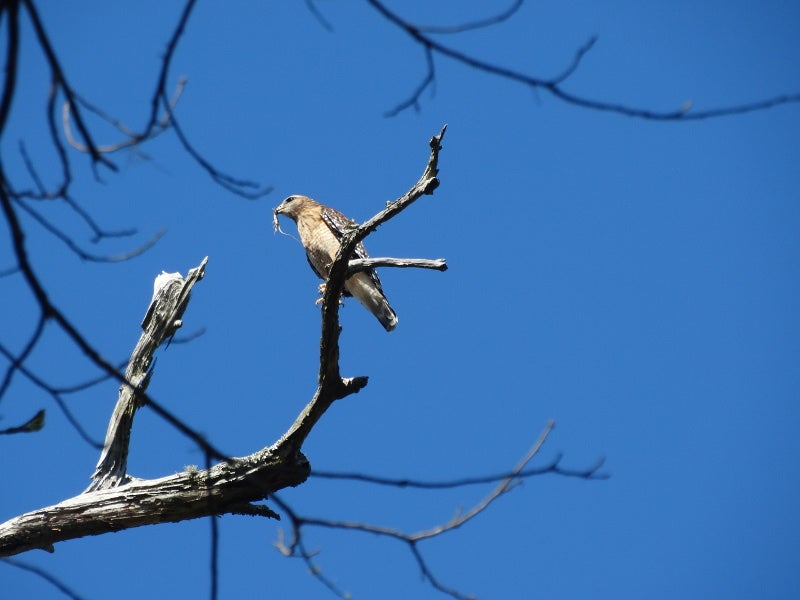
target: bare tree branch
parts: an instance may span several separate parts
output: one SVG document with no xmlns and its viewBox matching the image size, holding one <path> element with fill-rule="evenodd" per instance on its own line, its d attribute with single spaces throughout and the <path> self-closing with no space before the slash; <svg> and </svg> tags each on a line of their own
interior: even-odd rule
<svg viewBox="0 0 800 600">
<path fill-rule="evenodd" d="M 360 391 L 368 382 L 368 377 L 341 378 L 339 367 L 339 349 L 338 342 L 340 331 L 338 315 L 339 301 L 347 274 L 349 260 L 357 244 L 378 227 L 402 211 L 423 195 L 432 194 L 438 185 L 438 155 L 441 148 L 441 140 L 445 132 L 446 126 L 430 140 L 430 154 L 424 173 L 413 187 L 400 198 L 388 204 L 387 208 L 359 226 L 345 233 L 341 241 L 337 255 L 331 266 L 322 303 L 322 329 L 320 349 L 320 367 L 318 377 L 318 387 L 312 399 L 282 438 L 280 444 L 289 452 L 299 450 L 308 434 L 334 401 Z"/>
<path fill-rule="evenodd" d="M 142 254 L 154 246 L 165 233 L 163 229 L 158 231 L 148 240 L 138 247 L 119 255 L 111 256 L 106 256 L 98 255 L 85 251 L 68 236 L 59 229 L 53 225 L 37 211 L 20 199 L 16 199 L 16 204 L 22 209 L 46 230 L 62 242 L 75 254 L 83 260 L 94 262 L 110 263 L 127 261 Z"/>
<path fill-rule="evenodd" d="M 278 540 L 273 544 L 279 552 L 288 558 L 299 558 L 304 561 L 310 573 L 331 592 L 336 596 L 344 600 L 350 600 L 351 595 L 340 588 L 329 578 L 325 576 L 321 567 L 313 560 L 318 552 L 306 550 L 300 530 L 302 519 L 284 502 L 275 494 L 269 497 L 276 505 L 290 517 L 293 531 L 291 541 L 287 547 L 282 529 L 278 529 Z"/>
<path fill-rule="evenodd" d="M 326 31 L 331 32 L 334 30 L 332 25 L 330 23 L 319 10 L 314 0 L 304 0 L 307 8 L 317 20 L 319 23 Z"/>
<path fill-rule="evenodd" d="M 232 193 L 247 199 L 256 199 L 268 194 L 273 190 L 272 186 L 261 187 L 259 183 L 234 177 L 219 170 L 201 155 L 188 140 L 174 113 L 170 112 L 172 127 L 179 141 L 185 150 L 208 174 L 215 182 Z M 165 92 L 162 92 L 164 102 L 167 103 Z"/>
<path fill-rule="evenodd" d="M 11 234 L 12 244 L 19 268 L 44 317 L 55 322 L 89 360 L 108 375 L 124 385 L 131 385 L 77 330 L 74 326 L 50 300 L 42 284 L 34 272 L 26 251 L 24 240 L 24 232 L 14 209 L 8 189 L 0 184 L 0 203 Z M 147 395 L 142 393 L 143 400 L 155 412 L 192 441 L 207 454 L 223 460 L 227 458 L 201 435 L 193 430 L 174 415 Z M 0 181 L 6 180 L 0 163 Z"/>
<path fill-rule="evenodd" d="M 577 69 L 582 59 L 593 47 L 597 40 L 597 36 L 591 36 L 585 44 L 576 51 L 573 61 L 564 71 L 563 73 L 552 80 L 553 84 L 559 84 L 571 76 Z"/>
<path fill-rule="evenodd" d="M 16 559 L 6 558 L 2 558 L 0 561 L 11 566 L 33 573 L 52 585 L 65 595 L 73 600 L 83 600 L 83 597 L 79 595 L 54 576 L 46 571 L 38 567 Z"/>
<path fill-rule="evenodd" d="M 91 446 L 99 450 L 103 445 L 91 436 L 67 407 L 62 395 L 72 393 L 86 389 L 110 378 L 109 374 L 96 379 L 73 386 L 61 388 L 53 387 L 45 382 L 31 371 L 10 351 L 0 342 L 0 352 L 12 365 L 16 369 L 31 382 L 52 397 L 56 404 L 81 438 Z"/>
<path fill-rule="evenodd" d="M 376 267 L 417 268 L 445 271 L 448 269 L 445 258 L 436 259 L 401 258 L 386 257 L 373 257 L 375 258 L 357 259 L 349 260 L 347 272 L 348 275 L 356 272 Z"/>
<path fill-rule="evenodd" d="M 196 268 L 190 270 L 185 279 L 178 273 L 162 273 L 155 280 L 153 297 L 141 325 L 143 331 L 129 361 L 125 376 L 127 384 L 120 387 L 119 398 L 110 420 L 103 449 L 92 478 L 92 483 L 86 491 L 94 491 L 118 486 L 130 479 L 127 475 L 127 460 L 130 437 L 135 412 L 142 404 L 141 394 L 145 392 L 150 380 L 153 355 L 160 345 L 172 337 L 181 324 L 181 318 L 187 306 L 193 285 L 203 278 L 208 260 L 206 256 Z"/>
<path fill-rule="evenodd" d="M 536 77 L 505 67 L 490 63 L 471 55 L 440 43 L 428 35 L 421 29 L 410 23 L 391 10 L 380 0 L 368 0 L 366 1 L 390 22 L 407 33 L 414 40 L 425 48 L 428 74 L 422 84 L 418 86 L 410 98 L 388 112 L 386 116 L 395 116 L 407 108 L 418 105 L 420 95 L 432 83 L 434 72 L 431 55 L 435 53 L 452 59 L 459 63 L 486 73 L 523 84 L 535 89 L 543 89 L 566 103 L 593 110 L 616 113 L 624 116 L 657 121 L 681 121 L 700 120 L 740 114 L 767 109 L 790 103 L 800 103 L 800 93 L 786 94 L 751 102 L 704 110 L 691 111 L 691 103 L 685 104 L 676 110 L 664 111 L 643 109 L 618 103 L 595 100 L 565 91 L 561 86 L 567 77 L 573 73 L 581 59 L 595 42 L 593 37 L 590 42 L 579 49 L 571 65 L 561 75 L 551 79 Z"/>
<path fill-rule="evenodd" d="M 276 545 L 284 555 L 304 558 L 315 576 L 330 588 L 329 582 L 318 575 L 319 569 L 312 560 L 313 555 L 308 553 L 303 545 L 302 530 L 304 526 L 314 526 L 332 529 L 359 531 L 391 538 L 406 543 L 419 566 L 424 579 L 440 591 L 460 600 L 471 598 L 454 588 L 445 585 L 436 577 L 424 558 L 419 548 L 419 543 L 459 528 L 480 514 L 502 495 L 511 490 L 516 482 L 520 480 L 527 464 L 537 455 L 554 427 L 554 422 L 550 420 L 529 450 L 511 471 L 503 477 L 499 484 L 486 496 L 468 511 L 464 513 L 459 512 L 448 521 L 431 528 L 412 533 L 405 532 L 393 528 L 363 523 L 307 517 L 299 515 L 283 502 L 273 496 L 273 500 L 279 508 L 285 512 L 291 524 L 292 530 L 292 538 L 288 545 L 283 540 L 282 533 Z"/>
<path fill-rule="evenodd" d="M 23 364 L 38 342 L 44 330 L 46 320 L 43 315 L 40 315 L 35 328 L 23 350 L 12 360 L 0 385 L 0 399 L 3 398 L 10 384 L 17 369 Z"/>
<path fill-rule="evenodd" d="M 436 34 L 451 34 L 489 27 L 498 24 L 511 18 L 522 6 L 524 0 L 514 0 L 508 8 L 492 16 L 477 20 L 448 26 L 418 25 L 413 26 L 420 32 Z"/>
<path fill-rule="evenodd" d="M 384 116 L 389 117 L 393 117 L 411 107 L 418 111 L 419 109 L 419 99 L 424 91 L 429 87 L 435 86 L 435 66 L 433 56 L 432 48 L 424 44 L 426 69 L 426 74 L 422 80 L 407 99 L 401 102 L 393 108 L 385 112 Z"/>
<path fill-rule="evenodd" d="M 168 104 L 168 109 L 164 114 L 161 120 L 143 133 L 136 133 L 123 123 L 100 108 L 90 103 L 80 96 L 76 95 L 81 104 L 89 110 L 108 122 L 127 137 L 118 143 L 98 146 L 97 151 L 103 153 L 112 153 L 127 148 L 139 145 L 143 142 L 154 138 L 168 129 L 172 112 L 181 96 L 187 81 L 185 77 L 181 76 L 171 99 Z M 62 111 L 62 125 L 69 144 L 74 148 L 82 152 L 88 152 L 88 147 L 80 142 L 73 136 L 70 123 L 70 102 L 65 102 Z"/>
<path fill-rule="evenodd" d="M 43 428 L 45 421 L 45 410 L 41 409 L 31 418 L 21 425 L 0 430 L 0 435 L 6 434 L 27 433 L 39 431 Z"/>
<path fill-rule="evenodd" d="M 187 22 L 196 3 L 196 0 L 187 0 L 179 20 L 167 45 L 167 49 L 162 60 L 162 64 L 151 100 L 151 111 L 149 119 L 144 131 L 145 135 L 152 130 L 156 123 L 158 116 L 159 103 L 164 99 L 167 109 L 167 114 L 171 113 L 169 102 L 166 99 L 166 83 L 171 62 L 179 41 L 184 32 Z"/>
<path fill-rule="evenodd" d="M 298 485 L 306 479 L 310 467 L 301 454 L 292 461 L 275 458 L 273 448 L 266 448 L 248 457 L 220 463 L 208 470 L 187 469 L 183 472 L 153 480 L 133 480 L 121 487 L 84 493 L 55 505 L 24 514 L 0 524 L 0 556 L 8 556 L 34 549 L 53 550 L 53 544 L 72 539 L 147 525 L 179 521 L 229 513 L 229 507 L 239 513 L 242 504 L 262 499 L 276 490 Z"/>
<path fill-rule="evenodd" d="M 120 402 L 114 412 L 107 439 L 90 491 L 55 505 L 21 515 L 0 525 L 0 556 L 8 556 L 36 548 L 51 549 L 54 543 L 88 535 L 95 535 L 143 525 L 177 521 L 232 512 L 275 516 L 263 507 L 247 509 L 247 505 L 285 487 L 297 485 L 308 477 L 309 463 L 298 450 L 287 454 L 278 443 L 243 458 L 233 459 L 224 457 L 221 463 L 211 467 L 210 460 L 220 454 L 202 439 L 195 440 L 205 453 L 207 469 L 188 468 L 182 473 L 154 480 L 138 480 L 127 476 L 125 470 L 130 425 L 136 405 L 148 401 L 145 392 L 152 352 L 178 328 L 192 285 L 202 277 L 205 260 L 185 278 L 167 275 L 157 286 L 143 323 L 145 331 L 131 360 L 131 366 L 123 379 Z M 187 435 L 198 436 L 163 408 L 153 403 L 154 409 Z M 216 562 L 217 533 L 213 525 L 212 561 Z M 4 208 L 8 208 L 11 202 L 3 202 Z"/>
<path fill-rule="evenodd" d="M 66 99 L 70 104 L 74 104 L 75 98 L 71 87 L 66 78 L 63 70 L 43 26 L 38 13 L 31 0 L 21 0 L 25 6 L 40 45 L 49 65 L 55 82 L 62 90 Z M 88 152 L 91 156 L 94 163 L 99 163 L 103 164 L 113 171 L 117 171 L 117 166 L 103 156 L 98 150 L 86 125 L 80 112 L 76 109 L 73 113 L 77 127 L 86 143 Z"/>
<path fill-rule="evenodd" d="M 436 489 L 448 489 L 497 482 L 508 478 L 512 474 L 505 472 L 491 475 L 467 477 L 452 480 L 438 481 L 426 481 L 403 478 L 394 478 L 349 472 L 333 472 L 314 469 L 311 474 L 312 478 L 353 481 L 393 487 L 435 490 Z M 542 467 L 533 467 L 524 469 L 515 475 L 520 479 L 549 474 L 584 479 L 603 480 L 608 479 L 610 475 L 598 472 L 605 462 L 602 458 L 586 469 L 570 469 L 562 467 L 560 463 L 563 457 L 559 454 L 548 464 Z"/>
<path fill-rule="evenodd" d="M 2 96 L 0 96 L 0 135 L 1 137 L 8 121 L 9 113 L 16 89 L 16 80 L 18 64 L 19 40 L 19 33 L 18 10 L 19 6 L 17 2 L 9 2 L 5 7 L 7 11 L 8 33 L 6 56 L 5 73 L 5 79 Z"/>
</svg>

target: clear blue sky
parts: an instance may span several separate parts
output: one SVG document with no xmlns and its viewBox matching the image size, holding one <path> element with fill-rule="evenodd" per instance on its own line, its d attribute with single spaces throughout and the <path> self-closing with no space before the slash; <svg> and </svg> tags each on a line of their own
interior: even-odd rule
<svg viewBox="0 0 800 600">
<path fill-rule="evenodd" d="M 557 423 L 538 464 L 564 452 L 564 466 L 583 468 L 604 456 L 610 480 L 591 482 L 547 476 L 528 480 L 463 529 L 420 546 L 441 581 L 480 598 L 800 598 L 800 276 L 800 106 L 691 123 L 657 123 L 580 109 L 530 89 L 437 58 L 435 94 L 423 93 L 419 108 L 388 119 L 382 115 L 409 95 L 425 73 L 423 51 L 363 3 L 316 3 L 335 29 L 326 32 L 302 3 L 199 3 L 177 52 L 168 82 L 189 78 L 176 112 L 191 141 L 216 167 L 275 187 L 260 201 L 241 200 L 216 185 L 181 151 L 172 132 L 115 159 L 122 169 L 95 182 L 83 157 L 74 156 L 74 195 L 107 229 L 138 227 L 139 236 L 93 248 L 76 218 L 55 206 L 43 210 L 95 253 L 124 252 L 164 227 L 167 235 L 145 255 L 121 265 L 83 263 L 27 219 L 32 259 L 56 302 L 107 357 L 122 361 L 136 340 L 155 274 L 210 262 L 184 319 L 187 333 L 205 326 L 205 336 L 160 353 L 150 393 L 228 453 L 243 456 L 274 442 L 314 392 L 319 330 L 315 280 L 296 241 L 272 233 L 270 209 L 289 193 L 305 193 L 363 221 L 406 190 L 422 172 L 430 136 L 447 122 L 439 189 L 366 240 L 372 255 L 447 257 L 449 272 L 382 269 L 384 287 L 401 321 L 389 335 L 353 300 L 342 309 L 342 374 L 371 376 L 367 389 L 333 406 L 303 449 L 315 468 L 435 480 L 510 469 L 552 417 Z M 695 111 L 754 100 L 800 89 L 800 8 L 796 2 L 682 2 L 528 3 L 505 25 L 440 40 L 493 62 L 546 78 L 560 72 L 590 35 L 600 38 L 565 88 L 586 97 L 666 111 L 691 101 Z M 179 2 L 40 4 L 45 25 L 76 90 L 132 127 L 143 124 L 168 34 L 179 16 Z M 204 519 L 73 541 L 19 557 L 51 572 L 86 598 L 180 597 L 207 597 L 210 525 Z M 47 397 L 19 377 L 0 406 L 0 428 L 21 422 L 41 406 L 48 409 L 47 427 L 39 434 L 2 438 L 0 520 L 67 498 L 85 488 L 97 458 Z M 281 496 L 301 514 L 421 530 L 442 522 L 488 493 L 489 486 L 445 492 L 416 492 L 314 480 Z M 273 547 L 280 524 L 228 515 L 220 519 L 220 598 L 332 598 L 299 561 L 282 557 Z M 404 546 L 368 535 L 311 529 L 305 535 L 326 575 L 356 598 L 436 598 Z M 49 78 L 25 24 L 20 87 L 2 150 L 5 170 L 27 186 L 16 144 L 22 138 L 46 181 L 58 177 L 43 118 Z M 159 477 L 203 461 L 194 446 L 145 409 L 134 429 L 129 470 L 138 477 Z M 81 381 L 97 372 L 51 328 L 30 364 L 55 385 Z M 0 279 L 3 342 L 18 347 L 35 325 L 32 301 L 17 277 Z M 92 435 L 101 439 L 117 393 L 112 383 L 70 398 L 71 406 Z M 431 13 L 427 2 L 395 3 L 414 22 L 449 23 L 486 15 L 485 3 L 444 2 Z M 43 580 L 1 564 L 2 597 L 63 598 Z M 7 232 L 0 233 L 0 269 L 11 263 Z M 101 144 L 119 139 L 112 130 L 99 126 Z"/>
</svg>

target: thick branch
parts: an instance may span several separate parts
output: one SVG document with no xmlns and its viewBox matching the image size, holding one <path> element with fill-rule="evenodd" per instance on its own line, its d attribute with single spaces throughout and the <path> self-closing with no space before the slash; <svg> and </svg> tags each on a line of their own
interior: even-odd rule
<svg viewBox="0 0 800 600">
<path fill-rule="evenodd" d="M 141 406 L 141 395 L 147 388 L 151 373 L 150 368 L 154 354 L 160 345 L 169 339 L 181 325 L 181 318 L 188 304 L 192 287 L 203 277 L 208 258 L 206 256 L 198 267 L 190 270 L 185 279 L 178 273 L 163 273 L 156 278 L 154 285 L 154 294 L 141 326 L 143 331 L 129 361 L 125 376 L 127 383 L 121 386 L 117 403 L 110 420 L 102 453 L 92 477 L 93 481 L 87 491 L 92 491 L 114 487 L 124 483 L 129 479 L 126 475 L 127 459 L 130 436 L 135 411 Z"/>
<path fill-rule="evenodd" d="M 175 332 L 188 302 L 190 289 L 203 276 L 206 260 L 190 271 L 185 280 L 178 274 L 162 274 L 156 281 L 154 296 L 142 325 L 145 330 L 133 354 L 125 378 L 112 369 L 109 374 L 122 380 L 120 398 L 109 428 L 106 444 L 95 474 L 91 490 L 58 504 L 21 515 L 0 525 L 0 557 L 38 548 L 51 550 L 56 542 L 144 525 L 178 521 L 225 513 L 275 515 L 266 508 L 248 505 L 284 488 L 300 484 L 309 476 L 309 465 L 302 453 L 282 454 L 278 445 L 266 448 L 244 458 L 228 458 L 223 456 L 184 424 L 158 404 L 148 399 L 145 391 L 154 350 Z M 124 474 L 133 415 L 141 403 L 148 403 L 159 414 L 198 443 L 209 462 L 212 457 L 225 459 L 221 463 L 205 470 L 187 468 L 185 472 L 154 480 L 134 480 Z M 0 201 L 6 197 L 0 192 Z"/>
<path fill-rule="evenodd" d="M 53 551 L 53 544 L 66 540 L 142 526 L 229 513 L 243 513 L 245 504 L 263 499 L 272 492 L 302 483 L 308 477 L 309 465 L 300 453 L 291 462 L 278 458 L 271 447 L 247 457 L 219 464 L 207 470 L 188 468 L 184 472 L 154 480 L 133 481 L 121 487 L 85 493 L 55 505 L 43 508 L 14 518 L 0 525 L 0 556 L 7 556 L 38 548 Z"/>
</svg>

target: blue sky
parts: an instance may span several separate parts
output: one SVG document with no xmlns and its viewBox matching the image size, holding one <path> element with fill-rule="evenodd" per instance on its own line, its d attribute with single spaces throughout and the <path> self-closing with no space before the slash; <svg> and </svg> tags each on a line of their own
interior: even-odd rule
<svg viewBox="0 0 800 600">
<path fill-rule="evenodd" d="M 408 97 L 424 74 L 424 52 L 364 3 L 316 4 L 335 29 L 328 33 L 302 3 L 199 3 L 168 73 L 171 87 L 183 75 L 189 82 L 175 112 L 193 144 L 219 169 L 275 188 L 259 201 L 242 200 L 214 184 L 167 132 L 141 149 L 113 156 L 121 171 L 93 179 L 85 157 L 74 154 L 74 195 L 107 229 L 137 227 L 139 235 L 94 247 L 75 216 L 57 205 L 41 209 L 86 247 L 102 255 L 124 252 L 164 228 L 167 234 L 145 255 L 120 265 L 84 263 L 26 219 L 31 258 L 57 304 L 108 358 L 123 361 L 132 350 L 157 272 L 189 269 L 209 255 L 207 277 L 197 286 L 184 320 L 187 333 L 205 327 L 204 336 L 161 352 L 149 392 L 227 453 L 241 456 L 272 444 L 314 392 L 319 330 L 315 279 L 297 242 L 271 232 L 271 209 L 290 193 L 304 193 L 363 221 L 406 190 L 423 171 L 429 137 L 448 124 L 440 161 L 440 188 L 367 238 L 371 255 L 447 257 L 448 272 L 382 269 L 380 278 L 400 321 L 389 335 L 355 301 L 342 309 L 342 373 L 371 377 L 367 389 L 334 405 L 303 448 L 314 468 L 436 480 L 501 471 L 516 463 L 551 417 L 557 422 L 537 464 L 564 453 L 563 466 L 582 468 L 605 456 L 609 481 L 585 481 L 549 476 L 529 479 L 466 527 L 420 546 L 441 581 L 480 598 L 796 598 L 800 593 L 800 408 L 800 277 L 800 108 L 796 105 L 716 120 L 666 124 L 580 109 L 540 92 L 437 58 L 435 93 L 423 93 L 418 108 L 388 119 L 383 114 Z M 467 53 L 544 78 L 560 73 L 592 34 L 599 40 L 565 87 L 576 95 L 656 110 L 713 108 L 799 91 L 800 9 L 793 2 L 554 3 L 526 3 L 513 19 L 496 27 L 439 39 Z M 144 122 L 167 38 L 179 15 L 180 3 L 141 2 L 128 6 L 90 2 L 41 5 L 42 18 L 76 90 L 135 129 Z M 208 594 L 209 524 L 199 520 L 62 543 L 53 555 L 33 552 L 19 557 L 51 572 L 86 598 L 140 598 L 157 585 L 161 597 L 204 597 Z M 70 497 L 85 487 L 98 457 L 44 394 L 18 377 L 0 406 L 0 427 L 19 423 L 39 408 L 48 408 L 47 427 L 36 435 L 4 436 L 0 520 Z M 488 486 L 422 493 L 313 479 L 281 497 L 302 514 L 420 530 L 447 520 L 488 493 Z M 326 575 L 356 598 L 437 598 L 404 546 L 363 534 L 310 529 L 305 537 Z M 283 558 L 272 546 L 281 523 L 227 516 L 220 519 L 220 597 L 332 597 L 297 560 Z M 2 147 L 4 169 L 28 187 L 16 145 L 21 138 L 48 183 L 59 176 L 43 119 L 49 78 L 26 23 L 18 94 Z M 129 468 L 138 477 L 159 477 L 204 460 L 196 448 L 146 409 L 136 416 Z M 30 364 L 55 385 L 85 380 L 97 371 L 51 327 Z M 3 343 L 19 348 L 35 325 L 35 309 L 19 278 L 1 278 Z M 109 383 L 70 398 L 70 406 L 90 433 L 102 440 L 118 387 Z M 402 3 L 403 15 L 415 22 L 450 23 L 486 15 L 485 3 Z M 0 563 L 7 597 L 63 598 L 43 580 Z M 5 232 L 0 235 L 0 269 L 12 262 Z M 101 144 L 119 140 L 114 131 L 95 122 Z"/>
</svg>

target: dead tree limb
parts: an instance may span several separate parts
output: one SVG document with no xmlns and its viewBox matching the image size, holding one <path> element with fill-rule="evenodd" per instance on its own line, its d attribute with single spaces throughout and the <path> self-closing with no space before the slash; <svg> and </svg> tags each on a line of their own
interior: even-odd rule
<svg viewBox="0 0 800 600">
<path fill-rule="evenodd" d="M 131 358 L 117 404 L 110 420 L 106 441 L 90 487 L 86 492 L 57 504 L 21 515 L 0 525 L 0 556 L 7 556 L 37 548 L 53 551 L 54 543 L 90 535 L 96 535 L 144 525 L 178 521 L 220 514 L 258 514 L 277 518 L 277 514 L 262 505 L 251 504 L 280 489 L 302 483 L 308 476 L 310 468 L 306 459 L 297 451 L 287 458 L 275 446 L 263 449 L 247 457 L 228 459 L 208 469 L 187 468 L 184 472 L 153 480 L 136 480 L 126 473 L 129 440 L 135 411 L 144 403 L 146 387 L 152 372 L 150 368 L 154 351 L 179 328 L 193 285 L 203 277 L 207 258 L 184 278 L 177 273 L 163 273 L 156 278 L 154 294 L 142 324 L 143 332 Z"/>
<path fill-rule="evenodd" d="M 257 509 L 250 503 L 262 499 L 271 492 L 302 483 L 307 477 L 310 468 L 305 460 L 286 461 L 275 457 L 270 447 L 247 457 L 221 463 L 208 470 L 188 468 L 183 472 L 153 480 L 134 480 L 118 487 L 81 494 L 58 504 L 27 513 L 0 524 L 0 556 L 10 556 L 33 549 L 54 551 L 54 543 L 91 535 L 98 535 L 140 526 L 179 521 L 220 514 L 253 514 Z"/>
<path fill-rule="evenodd" d="M 130 480 L 126 470 L 131 430 L 135 413 L 142 404 L 142 392 L 146 391 L 150 379 L 153 356 L 158 347 L 172 337 L 181 325 L 181 318 L 187 306 L 192 288 L 204 275 L 208 259 L 206 256 L 199 266 L 189 271 L 185 279 L 178 273 L 163 273 L 155 278 L 153 296 L 141 325 L 143 331 L 130 358 L 125 375 L 126 382 L 120 386 L 119 397 L 110 421 L 101 455 L 92 478 L 92 483 L 86 491 L 93 491 L 115 487 Z"/>
<path fill-rule="evenodd" d="M 446 271 L 448 267 L 445 259 L 396 258 L 391 257 L 373 257 L 375 258 L 357 259 L 349 260 L 347 273 L 348 275 L 356 272 L 376 267 L 415 268 L 431 269 L 441 271 Z"/>
<path fill-rule="evenodd" d="M 338 302 L 355 245 L 381 224 L 397 214 L 424 194 L 430 194 L 438 187 L 437 164 L 444 129 L 430 141 L 431 153 L 422 177 L 407 193 L 372 218 L 346 234 L 332 267 L 323 301 L 319 385 L 311 401 L 277 443 L 243 458 L 226 458 L 146 395 L 153 352 L 176 331 L 189 300 L 189 291 L 204 274 L 205 260 L 184 279 L 178 274 L 163 274 L 157 278 L 154 295 L 142 325 L 144 331 L 134 351 L 125 378 L 112 371 L 122 382 L 119 399 L 110 422 L 105 444 L 89 490 L 58 504 L 27 513 L 0 524 L 0 558 L 37 548 L 53 551 L 55 543 L 90 535 L 96 535 L 144 525 L 178 521 L 220 514 L 258 514 L 273 517 L 278 515 L 262 505 L 252 504 L 286 487 L 299 485 L 308 478 L 310 465 L 300 451 L 304 441 L 316 423 L 335 400 L 360 390 L 367 382 L 367 377 L 341 378 L 339 374 L 339 338 Z M 135 410 L 145 403 L 197 442 L 205 453 L 206 459 L 223 458 L 220 463 L 207 469 L 187 468 L 184 472 L 152 480 L 133 479 L 126 472 L 129 439 Z"/>
</svg>

